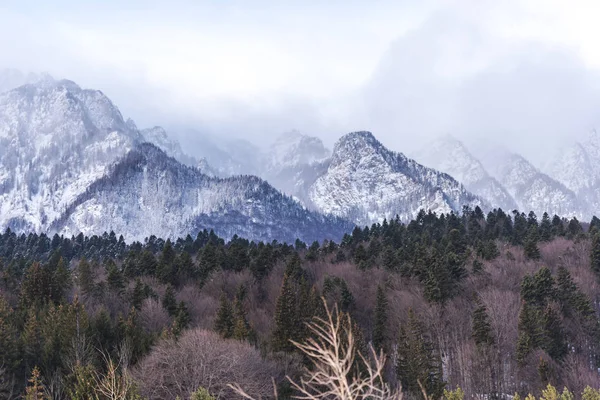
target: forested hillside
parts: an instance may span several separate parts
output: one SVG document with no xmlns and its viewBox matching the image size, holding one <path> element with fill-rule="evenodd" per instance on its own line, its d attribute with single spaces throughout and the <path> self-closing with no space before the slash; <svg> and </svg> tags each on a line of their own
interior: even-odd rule
<svg viewBox="0 0 600 400">
<path fill-rule="evenodd" d="M 383 376 L 392 389 L 401 387 L 408 398 L 424 398 L 418 383 L 422 383 L 429 398 L 441 398 L 444 389 L 460 387 L 466 396 L 540 395 L 546 385 L 565 386 L 578 395 L 588 385 L 598 388 L 600 329 L 598 311 L 600 268 L 600 219 L 594 218 L 589 224 L 555 217 L 493 211 L 486 216 L 478 208 L 458 214 L 438 215 L 422 212 L 408 224 L 393 220 L 355 230 L 339 243 L 254 243 L 236 236 L 227 241 L 207 231 L 172 242 L 153 237 L 129 244 L 113 233 L 101 236 L 64 238 L 33 234 L 20 236 L 8 230 L 0 236 L 0 398 L 105 399 L 148 399 L 201 398 L 239 398 L 228 385 L 237 383 L 253 397 L 272 398 L 274 381 L 280 399 L 295 395 L 285 376 L 298 379 L 311 364 L 291 341 L 304 342 L 311 334 L 305 323 L 325 314 L 323 302 L 352 319 L 351 331 L 360 352 L 369 358 L 369 345 L 387 354 Z M 360 364 L 351 374 L 364 374 Z"/>
</svg>

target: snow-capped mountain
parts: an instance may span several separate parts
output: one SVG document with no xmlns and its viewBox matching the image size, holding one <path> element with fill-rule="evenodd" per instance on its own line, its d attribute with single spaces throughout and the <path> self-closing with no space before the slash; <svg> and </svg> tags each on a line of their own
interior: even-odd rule
<svg viewBox="0 0 600 400">
<path fill-rule="evenodd" d="M 586 215 L 585 210 L 581 205 L 575 193 L 559 182 L 541 172 L 528 161 L 518 154 L 497 150 L 495 159 L 490 161 L 489 169 L 493 175 L 508 191 L 515 200 L 520 211 L 534 211 L 537 215 L 547 211 L 550 215 L 556 214 L 564 217 L 574 216 L 581 218 Z"/>
<path fill-rule="evenodd" d="M 0 69 L 0 93 L 2 93 L 16 88 L 23 85 L 36 83 L 43 80 L 52 80 L 51 76 L 46 73 L 41 74 L 35 73 L 26 73 L 22 71 L 15 69 Z"/>
<path fill-rule="evenodd" d="M 68 235 L 80 232 L 87 234 L 107 231 L 124 232 L 127 239 L 141 240 L 153 234 L 163 237 L 178 237 L 207 228 L 224 237 L 231 237 L 235 234 L 249 238 L 270 241 L 274 239 L 290 242 L 298 238 L 308 241 L 321 240 L 326 238 L 338 240 L 354 226 L 350 223 L 334 217 L 328 217 L 309 211 L 259 178 L 251 176 L 239 176 L 223 179 L 210 177 L 193 168 L 185 166 L 167 155 L 152 144 L 144 143 L 135 148 L 113 167 L 107 176 L 97 181 L 68 208 L 62 218 L 51 228 Z"/>
<path fill-rule="evenodd" d="M 459 211 L 465 206 L 490 208 L 484 201 L 466 190 L 462 185 L 450 176 L 419 164 L 401 153 L 396 153 L 387 149 L 369 132 L 354 132 L 344 136 L 336 144 L 326 171 L 315 182 L 310 188 L 308 195 L 312 206 L 323 212 L 349 219 L 359 224 L 367 224 L 387 218 L 393 218 L 397 215 L 404 220 L 412 218 L 422 209 L 440 213 Z"/>
<path fill-rule="evenodd" d="M 95 181 L 106 173 L 108 167 L 131 149 L 140 139 L 139 132 L 130 129 L 119 111 L 102 92 L 94 90 L 84 90 L 71 81 L 45 79 L 35 84 L 28 84 L 0 95 L 0 226 L 21 230 L 43 231 L 53 220 L 57 219 L 66 208 Z"/>
<path fill-rule="evenodd" d="M 548 173 L 557 180 L 577 194 L 583 208 L 585 206 L 587 216 L 591 216 L 600 210 L 600 137 L 595 130 L 589 133 L 588 139 L 583 142 L 576 142 L 572 146 L 562 149 L 548 168 Z"/>
<path fill-rule="evenodd" d="M 321 174 L 325 172 L 331 152 L 327 149 L 319 138 L 309 136 L 296 131 L 291 131 L 278 137 L 263 156 L 263 167 L 259 175 L 267 180 L 275 187 L 287 194 L 295 197 L 306 203 L 308 189 Z"/>
<path fill-rule="evenodd" d="M 415 155 L 415 159 L 421 163 L 427 166 L 448 174 L 459 181 L 471 192 L 486 200 L 494 207 L 499 207 L 505 210 L 513 210 L 517 208 L 517 203 L 500 182 L 490 175 L 479 160 L 473 156 L 463 143 L 450 135 L 447 135 L 436 140 L 424 148 Z"/>
<path fill-rule="evenodd" d="M 121 233 L 128 239 L 142 239 L 150 234 L 171 237 L 195 233 L 202 228 L 212 229 L 226 237 L 238 234 L 253 239 L 294 241 L 298 237 L 307 240 L 338 239 L 354 225 L 338 218 L 325 216 L 308 210 L 257 177 L 246 176 L 224 179 L 210 177 L 197 168 L 185 165 L 163 152 L 160 147 L 181 158 L 185 158 L 181 148 L 159 127 L 140 132 L 131 120 L 125 121 L 116 106 L 100 91 L 82 89 L 71 81 L 46 79 L 34 84 L 25 85 L 0 95 L 0 229 L 10 228 L 20 232 L 25 231 L 98 234 L 111 230 Z"/>
</svg>

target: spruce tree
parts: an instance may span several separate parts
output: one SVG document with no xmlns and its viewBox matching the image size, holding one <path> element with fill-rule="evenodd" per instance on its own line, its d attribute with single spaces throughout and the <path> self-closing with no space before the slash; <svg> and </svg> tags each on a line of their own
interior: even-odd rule
<svg viewBox="0 0 600 400">
<path fill-rule="evenodd" d="M 285 274 L 283 280 L 279 296 L 276 303 L 275 314 L 274 316 L 275 320 L 274 329 L 272 335 L 272 347 L 274 351 L 294 351 L 295 347 L 290 341 L 296 339 L 301 327 L 299 325 L 297 308 L 296 295 L 292 281 L 289 276 Z"/>
<path fill-rule="evenodd" d="M 386 340 L 386 331 L 388 316 L 388 302 L 383 287 L 379 284 L 377 291 L 376 303 L 374 313 L 374 325 L 372 337 L 373 348 L 378 351 L 384 348 Z"/>
<path fill-rule="evenodd" d="M 227 297 L 225 293 L 222 293 L 220 300 L 220 305 L 216 317 L 214 325 L 214 330 L 220 335 L 224 338 L 229 338 L 233 337 L 235 325 L 234 315 L 232 307 L 230 302 Z"/>
<path fill-rule="evenodd" d="M 476 307 L 472 315 L 472 336 L 474 340 L 476 345 L 480 348 L 484 346 L 488 346 L 494 343 L 491 326 L 485 305 L 477 298 Z"/>
<path fill-rule="evenodd" d="M 134 288 L 133 289 L 131 296 L 131 302 L 132 306 L 138 310 L 140 310 L 142 305 L 143 300 L 146 298 L 145 293 L 145 288 L 142 282 L 138 279 L 136 279 Z"/>
<path fill-rule="evenodd" d="M 552 225 L 551 221 L 547 212 L 544 212 L 543 217 L 542 215 L 542 220 L 539 226 L 539 236 L 541 241 L 546 242 L 550 241 L 552 238 L 553 234 L 552 229 Z"/>
<path fill-rule="evenodd" d="M 167 285 L 164 296 L 163 295 L 162 304 L 163 306 L 170 316 L 174 316 L 176 315 L 177 303 L 173 287 L 171 285 Z"/>
<path fill-rule="evenodd" d="M 175 336 L 179 336 L 183 330 L 187 328 L 191 321 L 191 317 L 185 303 L 182 301 L 178 304 L 175 318 L 173 324 L 173 332 Z"/>
<path fill-rule="evenodd" d="M 537 245 L 538 241 L 538 237 L 537 226 L 534 225 L 529 229 L 526 237 L 524 243 L 524 253 L 526 258 L 533 260 L 539 260 L 541 256 L 539 249 Z"/>
<path fill-rule="evenodd" d="M 117 292 L 121 292 L 125 287 L 125 280 L 123 275 L 114 262 L 111 260 L 108 265 L 107 282 L 109 288 Z"/>
<path fill-rule="evenodd" d="M 558 314 L 552 307 L 548 306 L 545 311 L 543 317 L 544 339 L 541 347 L 555 360 L 561 361 L 568 351 L 568 344 L 567 344 L 562 323 Z"/>
<path fill-rule="evenodd" d="M 423 399 L 423 394 L 419 386 L 419 382 L 424 388 L 428 398 L 441 398 L 445 384 L 442 377 L 442 369 L 440 357 L 437 353 L 422 324 L 412 310 L 409 310 L 409 317 L 406 326 L 401 326 L 398 344 L 398 355 L 396 367 L 396 372 L 404 390 L 408 391 L 412 395 Z"/>
<path fill-rule="evenodd" d="M 592 271 L 596 274 L 596 276 L 600 278 L 600 232 L 594 235 L 592 240 L 590 258 Z"/>
</svg>

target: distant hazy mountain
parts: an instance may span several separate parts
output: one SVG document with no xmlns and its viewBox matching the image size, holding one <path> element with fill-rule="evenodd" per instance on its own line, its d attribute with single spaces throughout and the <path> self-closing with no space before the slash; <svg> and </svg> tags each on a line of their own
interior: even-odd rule
<svg viewBox="0 0 600 400">
<path fill-rule="evenodd" d="M 588 217 L 600 211 L 600 136 L 596 131 L 592 131 L 586 141 L 574 143 L 572 146 L 561 149 L 556 157 L 550 165 L 548 169 L 549 174 L 574 192 L 575 192 L 586 211 Z"/>
<path fill-rule="evenodd" d="M 585 208 L 578 199 L 575 193 L 560 182 L 541 172 L 523 157 L 517 154 L 499 150 L 493 160 L 489 160 L 490 166 L 488 170 L 508 191 L 515 200 L 519 210 L 524 212 L 533 211 L 537 214 L 547 212 L 551 215 L 556 214 L 562 216 L 576 216 L 581 219 L 587 214 Z"/>
<path fill-rule="evenodd" d="M 511 195 L 501 183 L 489 174 L 480 161 L 474 156 L 469 151 L 463 143 L 450 135 L 436 139 L 434 142 L 430 143 L 415 155 L 416 160 L 427 166 L 431 167 L 448 174 L 463 184 L 468 190 L 484 199 L 494 207 L 498 207 L 509 211 L 517 208 L 517 204 Z"/>
</svg>

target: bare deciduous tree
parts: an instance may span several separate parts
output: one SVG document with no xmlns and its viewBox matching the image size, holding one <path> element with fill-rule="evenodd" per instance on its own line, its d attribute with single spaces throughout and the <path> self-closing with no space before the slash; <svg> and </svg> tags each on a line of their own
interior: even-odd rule
<svg viewBox="0 0 600 400">
<path fill-rule="evenodd" d="M 305 376 L 298 381 L 288 377 L 292 386 L 298 393 L 294 398 L 309 400 L 328 399 L 351 400 L 385 400 L 402 399 L 402 391 L 391 389 L 384 381 L 383 376 L 385 361 L 385 356 L 381 352 L 378 356 L 371 347 L 373 357 L 369 358 L 357 351 L 353 334 L 350 328 L 352 324 L 348 315 L 344 316 L 337 311 L 337 307 L 330 311 L 325 302 L 326 314 L 326 319 L 317 318 L 307 326 L 312 334 L 304 343 L 292 342 L 311 362 L 313 368 L 305 370 Z M 231 386 L 240 396 L 251 400 L 257 398 L 250 395 L 239 383 Z M 364 367 L 361 373 L 355 372 L 355 363 L 358 358 Z"/>
</svg>

